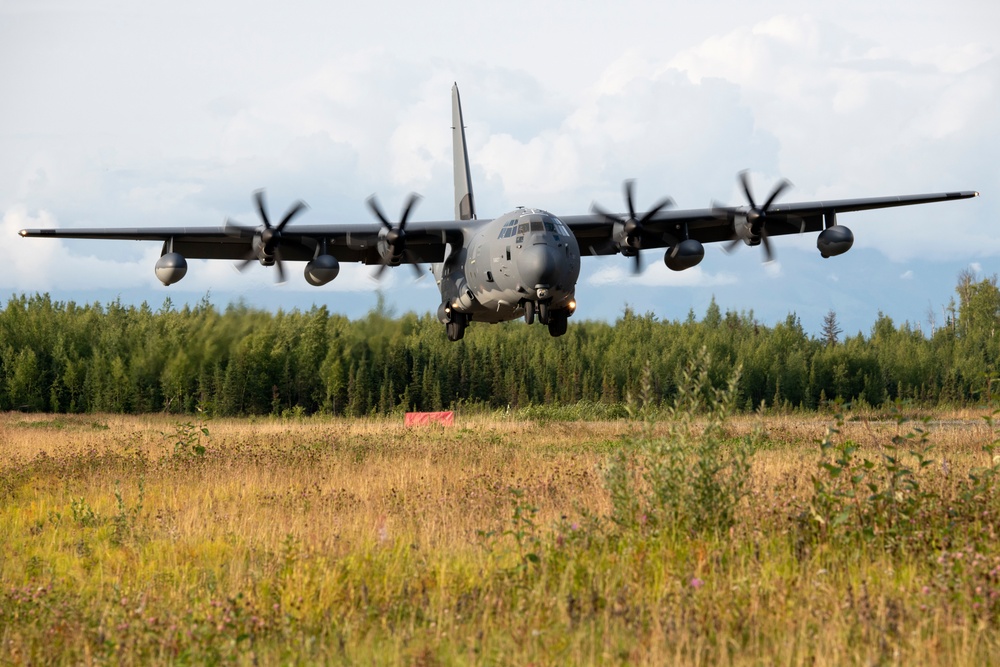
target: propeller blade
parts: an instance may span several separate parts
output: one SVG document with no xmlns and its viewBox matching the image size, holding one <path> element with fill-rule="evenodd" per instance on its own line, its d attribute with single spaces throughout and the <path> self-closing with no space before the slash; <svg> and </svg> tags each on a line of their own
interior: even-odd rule
<svg viewBox="0 0 1000 667">
<path fill-rule="evenodd" d="M 276 275 L 275 282 L 278 284 L 282 284 L 286 282 L 286 278 L 282 260 L 281 257 L 280 250 L 276 248 L 274 252 L 275 260 Z"/>
<path fill-rule="evenodd" d="M 393 263 L 393 258 L 402 256 L 410 263 L 415 264 L 414 269 L 418 274 L 418 278 L 423 275 L 414 257 L 406 247 L 406 235 L 405 228 L 409 218 L 415 206 L 422 198 L 418 193 L 410 193 L 402 210 L 399 223 L 394 227 L 384 213 L 375 195 L 371 195 L 367 200 L 368 207 L 387 231 L 380 237 L 379 248 L 383 254 L 380 258 L 380 265 L 374 275 L 375 279 L 380 279 L 386 267 Z"/>
<path fill-rule="evenodd" d="M 413 269 L 416 275 L 414 280 L 420 280 L 424 275 L 422 268 L 418 261 L 416 254 L 409 249 L 405 249 L 403 253 L 409 264 Z"/>
<path fill-rule="evenodd" d="M 266 227 L 268 228 L 272 227 L 269 220 L 266 210 L 265 195 L 263 189 L 259 189 L 254 192 L 254 197 L 258 211 Z"/>
<path fill-rule="evenodd" d="M 613 239 L 609 237 L 599 244 L 587 244 L 590 254 L 594 256 L 598 256 L 610 254 L 613 254 L 618 251 L 617 246 Z"/>
<path fill-rule="evenodd" d="M 731 215 L 731 207 L 718 201 L 713 199 L 710 203 L 712 214 L 719 219 L 730 219 Z"/>
<path fill-rule="evenodd" d="M 767 234 L 768 214 L 776 200 L 793 184 L 786 179 L 781 179 L 772 190 L 762 207 L 758 207 L 753 197 L 749 170 L 739 171 L 738 178 L 750 208 L 746 213 L 746 220 L 754 236 L 760 235 L 760 243 L 763 247 L 765 263 L 774 261 L 775 255 Z M 792 225 L 791 220 L 779 215 L 774 219 L 770 219 L 771 225 Z M 722 207 L 713 201 L 712 205 L 713 213 L 720 217 L 723 212 Z M 733 249 L 740 238 L 734 238 L 726 248 L 727 253 Z M 800 219 L 800 234 L 805 228 L 805 221 Z"/>
<path fill-rule="evenodd" d="M 629 218 L 631 220 L 635 220 L 636 218 L 633 199 L 634 189 L 634 179 L 628 179 L 624 181 L 623 186 L 624 194 L 628 208 Z"/>
<path fill-rule="evenodd" d="M 765 230 L 762 230 L 761 235 L 761 242 L 763 246 L 765 259 L 764 260 L 765 264 L 774 261 L 774 254 L 767 234 Z"/>
<path fill-rule="evenodd" d="M 773 203 L 781 194 L 786 189 L 792 185 L 787 179 L 782 179 L 775 187 L 771 194 L 764 204 L 762 209 L 766 212 L 769 211 Z"/>
<path fill-rule="evenodd" d="M 608 212 L 595 202 L 590 206 L 593 213 L 602 217 L 610 224 L 621 223 L 621 219 L 614 215 Z"/>
<path fill-rule="evenodd" d="M 413 208 L 422 198 L 418 193 L 411 193 L 409 196 L 401 215 L 400 221 L 398 227 L 400 231 L 404 230 L 406 223 Z"/>
<path fill-rule="evenodd" d="M 279 232 L 290 222 L 292 218 L 299 214 L 302 211 L 308 208 L 309 206 L 300 200 L 294 203 L 279 223 L 276 228 Z"/>
<path fill-rule="evenodd" d="M 369 208 L 385 228 L 392 231 L 392 227 L 382 210 L 377 198 L 374 194 L 367 198 L 366 202 Z"/>
<path fill-rule="evenodd" d="M 739 179 L 742 185 L 745 194 L 751 208 L 757 208 L 752 192 L 749 176 L 749 170 L 744 170 L 739 172 Z"/>
<path fill-rule="evenodd" d="M 662 210 L 674 204 L 672 197 L 664 197 L 655 204 L 649 211 L 645 213 L 639 221 L 640 226 L 644 224 L 657 214 Z"/>
<path fill-rule="evenodd" d="M 642 262 L 639 252 L 641 248 L 644 231 L 644 225 L 664 209 L 675 204 L 671 197 L 663 197 L 648 211 L 637 217 L 634 198 L 635 183 L 634 179 L 626 179 L 623 183 L 623 195 L 625 199 L 628 211 L 627 218 L 609 213 L 595 202 L 590 206 L 593 213 L 601 217 L 611 225 L 621 225 L 620 231 L 615 231 L 609 240 L 613 247 L 623 254 L 634 256 L 633 273 L 640 273 L 642 269 Z M 595 252 L 592 246 L 590 251 Z"/>
<path fill-rule="evenodd" d="M 237 269 L 241 272 L 245 271 L 251 263 L 257 259 L 255 252 L 252 249 L 249 254 L 245 258 L 235 265 Z"/>
<path fill-rule="evenodd" d="M 728 254 L 734 252 L 741 240 L 739 237 L 735 237 L 723 246 L 723 250 Z"/>
<path fill-rule="evenodd" d="M 256 233 L 254 228 L 245 226 L 227 218 L 224 225 L 224 233 L 231 238 L 242 238 L 251 237 Z"/>
</svg>

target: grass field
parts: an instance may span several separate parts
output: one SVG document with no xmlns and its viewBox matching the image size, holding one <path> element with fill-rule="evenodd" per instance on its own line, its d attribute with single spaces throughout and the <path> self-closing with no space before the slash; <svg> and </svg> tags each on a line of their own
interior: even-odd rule
<svg viewBox="0 0 1000 667">
<path fill-rule="evenodd" d="M 930 423 L 850 418 L 827 437 L 832 415 L 730 418 L 708 441 L 703 418 L 684 423 L 519 421 L 515 418 L 459 417 L 454 428 L 405 429 L 398 420 L 223 420 L 183 423 L 173 416 L 31 415 L 8 413 L 0 421 L 0 664 L 74 663 L 401 664 L 809 664 L 988 664 L 1000 662 L 1000 508 L 991 425 L 977 413 L 939 415 Z M 725 498 L 734 500 L 730 519 L 724 516 Z M 670 487 L 670 499 L 650 492 Z M 718 483 L 704 487 L 704 470 Z"/>
</svg>

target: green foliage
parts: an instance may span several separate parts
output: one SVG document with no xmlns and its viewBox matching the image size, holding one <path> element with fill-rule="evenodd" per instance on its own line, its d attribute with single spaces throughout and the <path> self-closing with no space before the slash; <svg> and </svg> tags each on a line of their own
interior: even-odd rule
<svg viewBox="0 0 1000 667">
<path fill-rule="evenodd" d="M 926 423 L 895 439 L 880 436 L 859 446 L 831 431 L 814 467 L 830 506 L 813 497 L 817 513 L 830 517 L 848 509 L 846 518 L 822 524 L 779 490 L 786 480 L 799 491 L 802 451 L 791 446 L 754 453 L 753 502 L 737 501 L 734 514 L 714 527 L 682 507 L 677 530 L 666 518 L 615 522 L 593 475 L 593 464 L 607 457 L 606 442 L 589 440 L 598 424 L 506 427 L 503 421 L 442 432 L 414 432 L 346 420 L 283 422 L 280 436 L 247 426 L 230 440 L 223 434 L 193 472 L 169 448 L 145 466 L 133 465 L 134 427 L 110 433 L 108 453 L 77 446 L 94 435 L 87 419 L 71 417 L 50 426 L 52 440 L 69 446 L 44 456 L 3 461 L 19 473 L 10 499 L 1 503 L 0 663 L 7 664 L 827 664 L 992 664 L 1000 646 L 1000 553 L 996 539 L 999 461 L 994 442 L 979 451 L 979 433 L 940 445 L 950 458 L 931 446 Z M 725 481 L 743 466 L 722 466 L 736 451 L 723 419 L 733 409 L 735 377 L 713 382 L 711 356 L 700 352 L 674 382 L 678 394 L 667 407 L 655 405 L 654 374 L 645 371 L 632 415 L 644 422 L 609 425 L 638 433 L 618 446 L 647 457 L 678 441 L 662 463 L 677 471 L 626 477 L 640 505 L 660 502 L 649 491 L 658 479 L 705 503 L 719 493 L 740 497 L 747 487 Z M 15 442 L 37 441 L 38 433 L 8 418 L 26 436 Z M 685 479 L 712 470 L 718 484 Z M 311 446 L 317 427 L 336 437 Z M 480 546 L 466 538 L 485 524 Z M 378 454 L 352 461 L 355 449 Z M 780 429 L 787 417 L 767 422 Z"/>
<path fill-rule="evenodd" d="M 116 481 L 114 495 L 115 495 L 117 511 L 111 520 L 113 528 L 111 540 L 113 544 L 123 545 L 135 540 L 138 536 L 137 525 L 142 513 L 145 494 L 145 480 L 140 476 L 138 483 L 138 493 L 135 503 L 130 505 L 126 502 L 121 491 L 120 483 Z"/>
<path fill-rule="evenodd" d="M 796 518 L 802 536 L 806 541 L 861 544 L 888 551 L 931 549 L 940 545 L 927 540 L 927 535 L 937 531 L 950 543 L 960 531 L 970 529 L 975 532 L 984 516 L 988 517 L 997 504 L 996 481 L 1000 472 L 1000 457 L 995 457 L 996 441 L 984 447 L 990 463 L 969 471 L 968 480 L 958 487 L 958 491 L 943 489 L 931 479 L 928 471 L 937 464 L 948 475 L 947 458 L 935 460 L 926 425 L 913 427 L 905 436 L 896 436 L 872 458 L 861 457 L 858 445 L 850 440 L 836 441 L 843 419 L 838 415 L 837 427 L 830 427 L 820 443 L 821 453 L 816 472 L 812 477 L 812 494 L 800 508 Z M 897 422 L 901 425 L 907 420 L 900 418 Z"/>
<path fill-rule="evenodd" d="M 513 542 L 516 561 L 510 571 L 517 581 L 522 583 L 532 567 L 539 565 L 541 561 L 540 550 L 542 539 L 536 519 L 538 508 L 527 500 L 524 489 L 509 487 L 511 510 L 509 522 L 497 530 L 477 530 L 478 536 L 483 542 L 489 552 L 502 556 L 505 550 L 500 546 L 508 537 Z"/>
<path fill-rule="evenodd" d="M 100 522 L 100 518 L 93 508 L 82 497 L 71 501 L 71 512 L 73 520 L 76 524 L 82 527 L 92 527 L 97 526 Z"/>
<path fill-rule="evenodd" d="M 677 395 L 673 405 L 666 411 L 667 435 L 655 435 L 655 424 L 649 411 L 651 374 L 647 373 L 643 381 L 642 402 L 637 413 L 648 417 L 643 436 L 627 441 L 612 457 L 605 470 L 605 482 L 613 507 L 611 518 L 622 530 L 635 531 L 725 532 L 735 523 L 737 508 L 747 492 L 752 444 L 750 438 L 728 443 L 723 425 L 734 407 L 739 379 L 738 368 L 722 387 L 714 387 L 710 379 L 711 357 L 703 348 L 689 363 L 678 379 Z"/>
<path fill-rule="evenodd" d="M 528 327 L 519 322 L 472 326 L 462 343 L 450 344 L 433 315 L 394 315 L 383 307 L 353 322 L 322 307 L 269 314 L 236 302 L 220 313 L 208 301 L 178 310 L 168 301 L 160 308 L 54 302 L 48 295 L 12 296 L 0 311 L 0 410 L 71 412 L 166 412 L 192 415 L 200 406 L 210 415 L 305 414 L 322 413 L 355 416 L 411 410 L 437 410 L 469 405 L 494 410 L 524 410 L 527 418 L 547 421 L 622 418 L 626 397 L 640 394 L 644 369 L 650 368 L 649 398 L 653 409 L 673 403 L 685 364 L 703 347 L 711 353 L 710 381 L 719 386 L 735 366 L 743 368 L 733 404 L 737 409 L 814 409 L 828 399 L 879 407 L 903 400 L 927 406 L 990 402 L 1000 386 L 1000 293 L 995 278 L 981 279 L 968 274 L 961 276 L 949 322 L 925 335 L 918 327 L 880 315 L 870 333 L 841 338 L 830 313 L 820 338 L 810 337 L 794 313 L 772 327 L 758 322 L 751 312 L 723 312 L 713 300 L 700 322 L 693 313 L 684 321 L 661 321 L 626 308 L 617 322 L 574 322 L 565 337 L 551 339 L 543 327 Z"/>
<path fill-rule="evenodd" d="M 886 548 L 897 548 L 901 541 L 917 530 L 916 519 L 925 503 L 932 497 L 921 488 L 919 472 L 932 463 L 928 456 L 930 450 L 925 429 L 917 428 L 903 438 L 895 437 L 891 446 L 886 446 L 875 461 L 859 457 L 857 444 L 849 440 L 835 444 L 834 437 L 839 431 L 835 428 L 829 428 L 826 436 L 820 443 L 822 455 L 818 473 L 812 476 L 813 498 L 798 518 L 803 525 L 814 527 L 816 536 L 823 539 L 860 539 L 877 543 Z M 899 449 L 902 444 L 910 444 L 906 452 Z"/>
<path fill-rule="evenodd" d="M 196 458 L 203 457 L 207 450 L 206 445 L 202 443 L 210 438 L 210 431 L 204 422 L 195 423 L 190 421 L 176 423 L 173 433 L 162 433 L 164 438 L 173 445 L 173 453 L 176 458 Z"/>
<path fill-rule="evenodd" d="M 609 404 L 588 400 L 582 400 L 572 404 L 532 404 L 512 412 L 511 416 L 515 419 L 527 419 L 541 422 L 554 421 L 558 422 L 565 421 L 571 422 L 582 421 L 604 421 L 628 418 L 630 414 L 626 405 L 619 403 Z"/>
</svg>

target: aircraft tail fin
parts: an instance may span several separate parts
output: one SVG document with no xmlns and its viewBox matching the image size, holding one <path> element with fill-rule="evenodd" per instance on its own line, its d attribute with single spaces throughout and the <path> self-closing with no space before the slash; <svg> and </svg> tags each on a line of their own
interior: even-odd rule
<svg viewBox="0 0 1000 667">
<path fill-rule="evenodd" d="M 452 89 L 452 103 L 453 157 L 455 200 L 455 213 L 456 219 L 463 220 L 476 219 L 475 208 L 462 111 L 458 87 L 456 82 Z"/>
</svg>

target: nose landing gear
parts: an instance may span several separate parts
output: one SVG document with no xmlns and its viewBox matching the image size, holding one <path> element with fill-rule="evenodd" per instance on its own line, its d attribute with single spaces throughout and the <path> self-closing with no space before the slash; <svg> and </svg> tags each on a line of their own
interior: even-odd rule
<svg viewBox="0 0 1000 667">
<path fill-rule="evenodd" d="M 530 325 L 534 323 L 537 315 L 538 321 L 549 328 L 550 336 L 557 337 L 564 335 L 567 330 L 567 319 L 573 311 L 567 308 L 551 309 L 551 300 L 542 300 L 538 301 L 526 300 L 523 304 L 525 322 Z"/>
<path fill-rule="evenodd" d="M 538 301 L 526 300 L 523 304 L 525 322 L 530 325 L 534 323 L 536 316 L 541 324 L 548 325 L 550 318 L 550 300 L 542 300 Z"/>
</svg>

